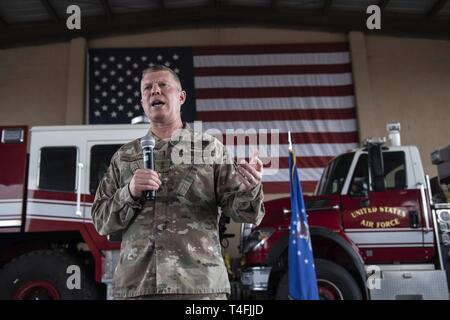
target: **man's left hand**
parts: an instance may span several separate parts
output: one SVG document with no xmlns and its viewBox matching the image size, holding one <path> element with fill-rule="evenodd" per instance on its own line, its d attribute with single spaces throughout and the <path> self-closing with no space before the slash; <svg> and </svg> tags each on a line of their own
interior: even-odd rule
<svg viewBox="0 0 450 320">
<path fill-rule="evenodd" d="M 255 151 L 249 161 L 241 160 L 237 167 L 237 176 L 244 186 L 246 191 L 247 191 L 253 188 L 257 185 L 261 183 L 262 179 L 263 171 L 263 165 L 262 161 L 258 157 L 258 153 L 259 152 Z"/>
</svg>

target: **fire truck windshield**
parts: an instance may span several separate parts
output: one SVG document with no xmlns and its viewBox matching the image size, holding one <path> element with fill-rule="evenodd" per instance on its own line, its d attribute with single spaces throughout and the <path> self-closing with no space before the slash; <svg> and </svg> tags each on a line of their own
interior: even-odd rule
<svg viewBox="0 0 450 320">
<path fill-rule="evenodd" d="M 339 156 L 330 162 L 324 170 L 317 189 L 317 195 L 340 194 L 346 178 L 348 174 L 350 167 L 351 163 L 355 153 L 353 152 L 351 153 L 347 153 Z"/>
</svg>

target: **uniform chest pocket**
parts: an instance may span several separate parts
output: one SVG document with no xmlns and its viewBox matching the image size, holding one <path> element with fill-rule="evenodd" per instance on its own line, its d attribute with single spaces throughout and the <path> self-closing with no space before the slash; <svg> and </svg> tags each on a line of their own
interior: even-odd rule
<svg viewBox="0 0 450 320">
<path fill-rule="evenodd" d="M 129 183 L 133 176 L 135 171 L 140 168 L 143 168 L 143 159 L 142 155 L 122 155 L 120 158 L 120 163 L 121 181 L 123 185 Z"/>
</svg>

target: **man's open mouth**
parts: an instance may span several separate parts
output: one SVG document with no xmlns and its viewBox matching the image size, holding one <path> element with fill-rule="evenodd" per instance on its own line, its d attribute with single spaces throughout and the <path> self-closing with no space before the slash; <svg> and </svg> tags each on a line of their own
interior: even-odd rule
<svg viewBox="0 0 450 320">
<path fill-rule="evenodd" d="M 155 100 L 151 103 L 151 107 L 156 107 L 154 108 L 162 107 L 165 103 L 163 101 L 159 100 Z"/>
</svg>

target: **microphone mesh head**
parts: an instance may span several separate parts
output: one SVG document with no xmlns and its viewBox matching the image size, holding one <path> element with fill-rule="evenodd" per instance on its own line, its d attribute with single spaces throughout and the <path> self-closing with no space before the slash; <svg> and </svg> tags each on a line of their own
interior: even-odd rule
<svg viewBox="0 0 450 320">
<path fill-rule="evenodd" d="M 155 140 L 153 136 L 151 135 L 147 135 L 141 138 L 141 147 L 144 148 L 154 148 L 155 144 Z"/>
</svg>

